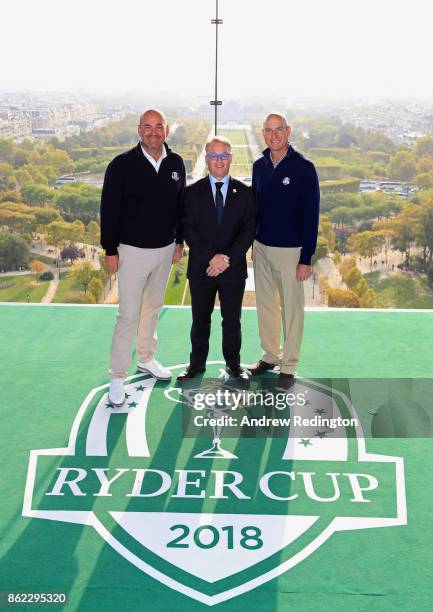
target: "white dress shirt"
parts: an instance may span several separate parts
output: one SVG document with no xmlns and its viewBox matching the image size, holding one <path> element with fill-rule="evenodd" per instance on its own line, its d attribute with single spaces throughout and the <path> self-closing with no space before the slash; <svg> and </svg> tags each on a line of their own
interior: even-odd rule
<svg viewBox="0 0 433 612">
<path fill-rule="evenodd" d="M 164 145 L 163 148 L 162 153 L 158 160 L 155 160 L 155 158 L 148 154 L 141 144 L 141 148 L 143 153 L 146 158 L 152 165 L 156 171 L 158 173 L 160 166 L 161 163 L 164 158 L 167 157 L 167 153 Z"/>
<path fill-rule="evenodd" d="M 215 178 L 213 175 L 209 174 L 209 178 L 213 194 L 214 200 L 215 202 L 216 188 L 215 184 L 218 182 L 222 182 L 223 186 L 221 188 L 221 192 L 223 197 L 224 205 L 225 205 L 229 182 L 229 175 L 226 175 L 224 178 L 220 179 Z"/>
</svg>

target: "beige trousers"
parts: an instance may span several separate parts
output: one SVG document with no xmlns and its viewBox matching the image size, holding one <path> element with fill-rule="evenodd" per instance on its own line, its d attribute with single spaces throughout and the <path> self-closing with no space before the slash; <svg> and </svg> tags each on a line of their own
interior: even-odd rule
<svg viewBox="0 0 433 612">
<path fill-rule="evenodd" d="M 145 362 L 153 358 L 157 345 L 156 323 L 159 311 L 163 304 L 165 290 L 172 262 L 172 256 L 175 247 L 174 243 L 165 247 L 153 249 L 139 248 L 124 244 L 120 244 L 118 248 L 119 258 L 118 281 L 119 291 L 119 309 L 112 339 L 109 374 L 113 377 L 126 378 L 131 361 L 131 353 L 135 335 L 137 355 L 139 362 Z"/>
<path fill-rule="evenodd" d="M 280 366 L 283 373 L 295 373 L 298 361 L 303 332 L 304 316 L 304 292 L 303 283 L 296 280 L 296 268 L 299 261 L 300 247 L 291 248 L 269 247 L 254 240 L 253 256 L 257 311 L 259 331 L 263 351 L 262 361 Z M 284 343 L 282 349 L 280 344 L 281 332 L 282 321 Z"/>
</svg>

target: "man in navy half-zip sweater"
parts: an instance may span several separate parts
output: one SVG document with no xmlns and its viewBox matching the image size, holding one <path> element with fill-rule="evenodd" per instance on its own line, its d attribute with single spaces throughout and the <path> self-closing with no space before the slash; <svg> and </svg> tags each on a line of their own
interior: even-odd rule
<svg viewBox="0 0 433 612">
<path fill-rule="evenodd" d="M 171 266 L 180 260 L 183 249 L 182 226 L 182 209 L 185 184 L 185 168 L 181 157 L 169 149 L 165 142 L 169 129 L 165 116 L 161 111 L 149 109 L 141 115 L 138 130 L 141 139 L 136 147 L 118 156 L 108 165 L 104 180 L 101 202 L 101 244 L 106 254 L 106 263 L 111 272 L 118 272 L 119 298 L 119 309 L 111 346 L 110 365 L 111 381 L 108 400 L 115 406 L 121 406 L 125 400 L 124 381 L 131 361 L 132 346 L 135 335 L 138 360 L 137 368 L 160 380 L 169 380 L 171 372 L 154 359 L 157 344 L 156 327 L 158 313 L 163 303 L 165 289 Z"/>
<path fill-rule="evenodd" d="M 293 148 L 289 143 L 291 128 L 282 114 L 272 113 L 265 118 L 262 131 L 267 147 L 260 158 L 254 162 L 252 183 L 257 205 L 257 232 L 253 247 L 253 255 L 258 323 L 263 354 L 261 360 L 250 369 L 252 375 L 259 375 L 280 366 L 278 387 L 289 388 L 294 382 L 303 333 L 304 315 L 304 295 L 303 282 L 311 276 L 311 258 L 315 251 L 318 233 L 320 192 L 317 174 L 313 163 Z M 280 347 L 281 321 L 283 325 L 284 345 Z"/>
</svg>

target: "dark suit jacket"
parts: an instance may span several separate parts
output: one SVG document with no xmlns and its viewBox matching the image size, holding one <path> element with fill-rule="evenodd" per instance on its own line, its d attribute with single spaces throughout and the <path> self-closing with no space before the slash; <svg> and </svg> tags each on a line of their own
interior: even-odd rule
<svg viewBox="0 0 433 612">
<path fill-rule="evenodd" d="M 217 277 L 220 281 L 229 282 L 238 281 L 247 278 L 246 253 L 251 245 L 256 233 L 255 201 L 251 188 L 239 181 L 230 177 L 221 225 L 218 224 L 215 203 L 209 178 L 206 177 L 187 187 L 185 191 L 184 214 L 184 238 L 190 248 L 187 275 L 189 279 L 197 279 L 206 277 L 206 269 L 213 256 L 219 252 L 230 257 L 230 267 Z"/>
</svg>

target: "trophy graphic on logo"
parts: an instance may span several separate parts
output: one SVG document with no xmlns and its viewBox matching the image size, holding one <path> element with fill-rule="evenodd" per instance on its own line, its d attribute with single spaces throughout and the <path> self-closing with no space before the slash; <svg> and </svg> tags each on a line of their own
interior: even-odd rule
<svg viewBox="0 0 433 612">
<path fill-rule="evenodd" d="M 198 454 L 194 455 L 194 458 L 201 459 L 212 459 L 216 458 L 235 459 L 239 459 L 236 455 L 227 450 L 222 448 L 221 443 L 221 433 L 224 427 L 223 421 L 224 421 L 225 412 L 231 409 L 230 405 L 221 407 L 213 407 L 208 409 L 206 417 L 215 418 L 217 421 L 220 420 L 220 424 L 212 425 L 213 434 L 212 447 Z"/>
<path fill-rule="evenodd" d="M 225 418 L 231 410 L 232 406 L 229 399 L 224 405 L 219 404 L 211 407 L 207 407 L 206 418 L 215 419 L 218 423 L 212 426 L 213 435 L 212 442 L 212 447 L 195 455 L 194 458 L 207 459 L 221 458 L 230 459 L 239 459 L 236 455 L 226 449 L 222 448 L 221 441 L 221 434 L 224 428 L 225 422 Z M 220 370 L 220 377 L 201 385 L 188 388 L 181 388 L 170 387 L 164 391 L 164 395 L 169 399 L 176 402 L 181 402 L 193 409 L 194 403 L 194 397 L 197 392 L 204 393 L 214 393 L 219 390 L 222 392 L 226 389 L 232 393 L 237 390 L 232 386 L 226 385 L 227 378 L 224 370 Z"/>
</svg>

